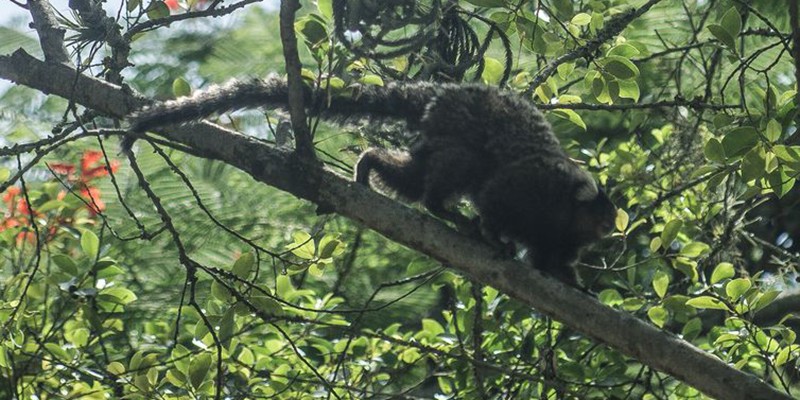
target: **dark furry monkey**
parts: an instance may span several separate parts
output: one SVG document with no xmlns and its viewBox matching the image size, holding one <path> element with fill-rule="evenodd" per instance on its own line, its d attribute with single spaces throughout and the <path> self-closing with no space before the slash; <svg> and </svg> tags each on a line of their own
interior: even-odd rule
<svg viewBox="0 0 800 400">
<path fill-rule="evenodd" d="M 367 185 L 373 176 L 385 187 L 411 201 L 420 201 L 433 214 L 464 226 L 468 219 L 448 206 L 455 200 L 466 196 L 473 201 L 479 214 L 481 231 L 494 241 L 504 238 L 522 244 L 529 252 L 534 266 L 568 283 L 575 285 L 575 276 L 569 265 L 576 260 L 580 248 L 603 237 L 613 228 L 616 212 L 614 205 L 589 174 L 583 170 L 564 152 L 545 119 L 532 103 L 512 93 L 483 85 L 416 82 L 412 83 L 394 83 L 383 86 L 361 86 L 335 94 L 319 109 L 321 116 L 341 121 L 353 118 L 391 118 L 405 120 L 411 129 L 419 131 L 420 137 L 406 153 L 374 148 L 363 152 L 356 167 L 356 181 Z M 144 108 L 132 116 L 132 131 L 140 132 L 161 126 L 200 119 L 216 112 L 263 106 L 281 107 L 286 105 L 288 88 L 285 80 L 272 76 L 264 80 L 237 81 L 186 97 Z M 307 99 L 313 99 L 312 90 L 307 89 Z"/>
</svg>

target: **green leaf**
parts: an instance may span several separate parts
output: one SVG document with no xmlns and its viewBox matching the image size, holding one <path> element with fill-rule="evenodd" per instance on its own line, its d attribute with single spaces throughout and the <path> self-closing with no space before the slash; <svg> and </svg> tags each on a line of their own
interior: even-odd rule
<svg viewBox="0 0 800 400">
<path fill-rule="evenodd" d="M 618 209 L 617 214 L 615 219 L 615 223 L 616 229 L 620 232 L 625 232 L 628 226 L 629 222 L 629 215 L 623 209 Z"/>
<path fill-rule="evenodd" d="M 204 353 L 195 357 L 190 361 L 189 370 L 189 378 L 190 382 L 194 388 L 199 388 L 206 378 L 208 374 L 212 361 L 211 353 Z"/>
<path fill-rule="evenodd" d="M 687 322 L 682 329 L 681 334 L 685 340 L 690 341 L 696 338 L 698 334 L 702 332 L 702 320 L 699 318 L 693 318 Z"/>
<path fill-rule="evenodd" d="M 747 278 L 740 278 L 729 281 L 726 287 L 726 293 L 731 301 L 737 301 L 752 285 L 751 281 Z"/>
<path fill-rule="evenodd" d="M 249 298 L 249 300 L 256 309 L 268 315 L 273 315 L 278 316 L 283 315 L 284 310 L 282 306 L 279 302 L 272 298 L 267 296 L 259 295 L 254 295 Z"/>
<path fill-rule="evenodd" d="M 767 163 L 766 154 L 762 146 L 756 146 L 743 157 L 741 167 L 741 175 L 745 182 L 749 182 L 763 177 L 766 173 Z"/>
<path fill-rule="evenodd" d="M 558 98 L 558 103 L 561 104 L 574 104 L 579 103 L 583 100 L 578 96 L 565 94 L 564 95 L 560 95 Z"/>
<path fill-rule="evenodd" d="M 676 238 L 682 226 L 682 220 L 676 219 L 668 222 L 665 226 L 661 234 L 662 245 L 664 249 L 668 249 Z"/>
<path fill-rule="evenodd" d="M 301 71 L 301 76 L 306 84 L 311 84 L 317 81 L 317 75 L 313 72 L 310 70 L 306 68 L 302 68 Z M 325 81 L 327 80 L 323 80 L 323 82 Z"/>
<path fill-rule="evenodd" d="M 133 301 L 138 300 L 136 294 L 130 290 L 123 287 L 117 286 L 109 287 L 104 289 L 98 294 L 98 298 L 102 300 L 117 304 L 124 305 L 128 304 Z"/>
<path fill-rule="evenodd" d="M 662 245 L 662 241 L 660 237 L 654 237 L 650 242 L 649 246 L 649 250 L 653 253 L 657 253 L 659 249 L 660 249 Z"/>
<path fill-rule="evenodd" d="M 236 359 L 240 362 L 247 366 L 251 366 L 254 364 L 255 360 L 255 356 L 251 350 L 245 347 L 246 348 L 243 348 L 241 352 Z"/>
<path fill-rule="evenodd" d="M 630 298 L 625 298 L 621 305 L 624 310 L 630 312 L 635 312 L 641 309 L 645 305 L 645 301 L 639 298 Z"/>
<path fill-rule="evenodd" d="M 322 16 L 329 20 L 333 18 L 332 0 L 317 0 L 317 6 L 318 10 Z"/>
<path fill-rule="evenodd" d="M 794 345 L 794 344 L 783 348 L 778 354 L 775 359 L 775 367 L 779 367 L 784 364 L 790 359 L 790 355 L 800 349 L 800 345 Z M 792 359 L 796 358 L 796 355 L 791 357 Z"/>
<path fill-rule="evenodd" d="M 663 328 L 668 319 L 669 315 L 667 311 L 664 307 L 660 306 L 654 306 L 649 309 L 647 313 L 648 317 L 654 324 L 660 328 Z"/>
<path fill-rule="evenodd" d="M 54 343 L 49 342 L 44 344 L 45 349 L 56 358 L 61 361 L 66 362 L 71 361 L 71 357 L 63 347 Z"/>
<path fill-rule="evenodd" d="M 320 83 L 321 88 L 325 89 L 329 88 L 335 91 L 343 89 L 345 86 L 345 81 L 338 77 L 331 77 L 327 79 L 323 79 Z"/>
<path fill-rule="evenodd" d="M 294 242 L 286 246 L 286 248 L 291 250 L 294 255 L 302 259 L 311 260 L 315 258 L 316 246 L 312 237 L 308 233 L 301 231 L 293 233 Z"/>
<path fill-rule="evenodd" d="M 84 328 L 77 328 L 67 333 L 66 337 L 69 337 L 70 342 L 78 348 L 85 347 L 88 343 L 90 333 L 88 329 Z"/>
<path fill-rule="evenodd" d="M 591 22 L 592 18 L 589 14 L 583 13 L 578 13 L 572 18 L 570 22 L 575 25 L 579 26 L 583 26 L 587 25 Z"/>
<path fill-rule="evenodd" d="M 178 77 L 173 81 L 172 86 L 173 96 L 178 97 L 188 96 L 192 93 L 192 89 L 188 81 L 181 77 Z"/>
<path fill-rule="evenodd" d="M 99 250 L 99 240 L 97 236 L 92 232 L 88 230 L 84 230 L 81 235 L 81 239 L 80 241 L 82 250 L 93 263 L 97 258 Z"/>
<path fill-rule="evenodd" d="M 61 254 L 56 254 L 51 257 L 51 260 L 58 266 L 60 270 L 72 276 L 78 275 L 79 273 L 78 268 L 75 262 L 69 257 L 65 255 Z"/>
<path fill-rule="evenodd" d="M 778 341 L 767 333 L 767 331 L 759 330 L 755 333 L 756 344 L 762 349 L 768 352 L 772 353 L 778 351 L 779 347 Z"/>
<path fill-rule="evenodd" d="M 735 51 L 735 39 L 725 28 L 720 25 L 716 24 L 708 24 L 707 28 L 715 38 L 717 38 L 720 42 L 731 50 Z"/>
<path fill-rule="evenodd" d="M 621 304 L 623 301 L 623 299 L 619 292 L 615 289 L 606 289 L 601 291 L 598 297 L 599 301 L 604 304 L 612 307 Z"/>
<path fill-rule="evenodd" d="M 409 364 L 413 364 L 417 362 L 420 358 L 420 353 L 418 349 L 414 348 L 408 348 L 401 352 L 398 358 L 405 363 Z"/>
<path fill-rule="evenodd" d="M 718 336 L 714 343 L 715 346 L 719 346 L 725 348 L 730 347 L 734 345 L 740 341 L 740 335 L 732 333 L 725 333 Z"/>
<path fill-rule="evenodd" d="M 710 247 L 706 243 L 700 242 L 691 242 L 682 248 L 680 252 L 681 255 L 688 258 L 695 258 L 708 253 L 710 251 Z"/>
<path fill-rule="evenodd" d="M 688 259 L 684 257 L 676 257 L 673 263 L 673 267 L 691 279 L 692 282 L 698 282 L 699 276 L 697 269 L 697 262 Z"/>
<path fill-rule="evenodd" d="M 325 26 L 321 22 L 309 15 L 299 18 L 295 23 L 295 30 L 300 33 L 308 45 L 313 46 L 326 41 L 329 39 L 329 35 Z"/>
<path fill-rule="evenodd" d="M 593 34 L 597 31 L 603 28 L 604 24 L 604 18 L 602 14 L 597 12 L 593 12 L 592 15 L 592 19 L 590 25 L 590 30 L 591 30 Z"/>
<path fill-rule="evenodd" d="M 603 60 L 604 67 L 607 72 L 620 80 L 627 80 L 636 78 L 639 74 L 639 69 L 627 58 L 619 56 L 608 56 Z"/>
<path fill-rule="evenodd" d="M 740 34 L 742 23 L 741 16 L 735 6 L 728 9 L 721 19 L 720 24 L 725 30 L 732 38 L 736 38 Z"/>
<path fill-rule="evenodd" d="M 360 78 L 359 81 L 360 82 L 367 85 L 376 86 L 383 86 L 385 85 L 383 80 L 380 76 L 373 74 L 366 74 Z"/>
<path fill-rule="evenodd" d="M 291 282 L 290 278 L 286 275 L 278 275 L 276 278 L 276 294 L 281 298 L 287 298 L 295 290 Z"/>
<path fill-rule="evenodd" d="M 624 58 L 629 59 L 640 54 L 640 51 L 635 47 L 627 43 L 623 43 L 613 47 L 607 52 L 607 56 L 620 56 Z"/>
<path fill-rule="evenodd" d="M 730 278 L 735 275 L 733 264 L 726 262 L 722 262 L 717 265 L 712 273 L 710 280 L 710 284 L 714 284 L 724 279 Z"/>
<path fill-rule="evenodd" d="M 589 71 L 586 75 L 584 81 L 585 86 L 590 89 L 592 94 L 599 102 L 604 103 L 609 103 L 611 100 L 608 94 L 608 89 L 605 80 L 602 75 L 596 71 Z"/>
<path fill-rule="evenodd" d="M 444 328 L 436 320 L 426 318 L 422 320 L 422 330 L 432 338 L 444 333 Z"/>
<path fill-rule="evenodd" d="M 744 154 L 751 149 L 758 143 L 759 139 L 758 133 L 755 128 L 746 126 L 733 129 L 724 136 L 722 143 L 727 157 L 735 157 Z"/>
<path fill-rule="evenodd" d="M 233 307 L 229 307 L 223 315 L 218 324 L 218 330 L 217 335 L 221 343 L 225 348 L 229 348 L 235 329 L 235 312 Z"/>
<path fill-rule="evenodd" d="M 97 275 L 97 279 L 105 279 L 119 275 L 123 274 L 126 272 L 118 266 L 113 264 L 103 268 L 98 268 Z"/>
<path fill-rule="evenodd" d="M 159 377 L 158 369 L 156 368 L 151 368 L 147 370 L 146 375 L 148 382 L 151 387 L 155 385 L 158 381 L 158 375 Z"/>
<path fill-rule="evenodd" d="M 709 296 L 702 296 L 688 300 L 686 304 L 695 308 L 700 309 L 709 309 L 728 310 L 728 307 L 724 303 L 717 299 Z"/>
<path fill-rule="evenodd" d="M 772 303 L 783 291 L 777 290 L 769 290 L 761 295 L 754 303 L 752 310 L 757 311 L 762 309 Z"/>
<path fill-rule="evenodd" d="M 658 270 L 655 274 L 652 283 L 654 289 L 659 298 L 664 298 L 665 295 L 670 282 L 670 278 L 669 274 L 665 273 L 664 271 Z"/>
<path fill-rule="evenodd" d="M 115 361 L 108 364 L 106 368 L 106 371 L 112 374 L 117 376 L 121 375 L 125 373 L 125 368 L 123 364 Z"/>
<path fill-rule="evenodd" d="M 710 161 L 720 163 L 724 163 L 726 159 L 725 152 L 724 148 L 722 144 L 719 140 L 715 138 L 711 138 L 704 147 L 703 151 L 706 158 Z"/>
<path fill-rule="evenodd" d="M 621 98 L 626 98 L 638 101 L 640 96 L 640 92 L 638 83 L 634 80 L 630 80 L 626 81 L 618 81 L 616 82 L 619 88 L 618 96 Z"/>
<path fill-rule="evenodd" d="M 490 84 L 498 84 L 502 80 L 505 67 L 501 62 L 494 58 L 490 57 L 484 57 L 484 68 L 481 77 L 484 82 Z"/>
<path fill-rule="evenodd" d="M 568 62 L 570 63 L 565 63 L 561 64 L 557 67 L 557 71 L 560 78 L 564 80 L 567 80 L 574 70 L 575 66 L 574 62 Z"/>
<path fill-rule="evenodd" d="M 129 364 L 128 369 L 131 370 L 138 370 L 143 360 L 144 354 L 143 350 L 139 350 L 133 355 L 129 361 Z"/>
<path fill-rule="evenodd" d="M 730 125 L 734 120 L 732 117 L 722 113 L 715 115 L 713 119 L 713 124 L 715 128 L 720 129 L 721 129 Z"/>
<path fill-rule="evenodd" d="M 145 11 L 147 16 L 151 20 L 168 17 L 170 13 L 169 9 L 165 3 L 161 1 L 152 1 L 148 6 Z"/>
<path fill-rule="evenodd" d="M 584 122 L 578 113 L 572 110 L 566 109 L 558 109 L 553 111 L 553 115 L 554 115 L 567 120 L 571 122 L 584 130 L 587 128 Z"/>
<path fill-rule="evenodd" d="M 794 169 L 800 169 L 800 146 L 793 146 L 777 145 L 772 148 L 773 153 L 781 160 L 785 162 Z"/>
<path fill-rule="evenodd" d="M 780 139 L 782 132 L 782 127 L 780 123 L 774 119 L 770 119 L 766 127 L 765 133 L 765 137 L 772 143 L 773 143 Z"/>
<path fill-rule="evenodd" d="M 231 300 L 232 296 L 229 290 L 222 284 L 215 280 L 211 284 L 211 293 L 213 297 L 219 300 L 227 303 Z"/>
<path fill-rule="evenodd" d="M 337 239 L 335 235 L 329 235 L 324 236 L 320 241 L 319 246 L 319 258 L 323 260 L 329 259 L 337 255 L 343 253 L 345 247 L 344 243 Z"/>
<path fill-rule="evenodd" d="M 247 279 L 253 270 L 255 266 L 255 257 L 253 252 L 249 251 L 244 253 L 237 259 L 232 268 L 231 272 L 240 278 Z"/>
<path fill-rule="evenodd" d="M 769 188 L 772 189 L 779 198 L 782 197 L 790 191 L 794 185 L 795 181 L 794 177 L 787 174 L 784 167 L 780 167 L 773 171 L 767 176 L 767 180 L 769 184 Z"/>
</svg>

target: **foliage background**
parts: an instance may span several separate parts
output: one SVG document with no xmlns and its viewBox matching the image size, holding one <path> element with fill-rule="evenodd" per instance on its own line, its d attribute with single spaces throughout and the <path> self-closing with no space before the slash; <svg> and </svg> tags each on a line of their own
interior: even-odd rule
<svg viewBox="0 0 800 400">
<path fill-rule="evenodd" d="M 334 215 L 317 216 L 315 206 L 257 182 L 229 166 L 142 142 L 136 147 L 138 165 L 174 223 L 186 253 L 207 269 L 191 272 L 129 164 L 117 152 L 117 139 L 91 133 L 94 128 L 115 128 L 115 121 L 77 109 L 67 100 L 15 85 L 0 97 L 5 213 L 0 242 L 3 257 L 0 311 L 0 397 L 17 398 L 331 398 L 702 398 L 697 390 L 570 329 L 411 250 Z M 604 304 L 641 317 L 785 391 L 796 396 L 797 356 L 795 310 L 798 221 L 794 183 L 800 164 L 796 135 L 796 78 L 790 35 L 795 29 L 782 1 L 570 1 L 526 2 L 475 0 L 458 2 L 463 9 L 492 21 L 508 37 L 513 56 L 508 86 L 540 102 L 566 150 L 596 176 L 622 210 L 615 234 L 583 254 L 581 275 L 585 284 Z M 222 20 L 199 16 L 131 36 L 130 66 L 121 70 L 126 84 L 149 97 L 166 99 L 233 78 L 257 77 L 284 70 L 276 13 L 251 5 Z M 330 85 L 372 84 L 404 77 L 442 79 L 430 47 L 383 62 L 356 56 L 334 37 L 330 2 L 304 2 L 296 25 L 306 74 Z M 349 176 L 359 151 L 370 145 L 402 146 L 414 139 L 398 125 L 333 126 L 313 120 L 316 154 L 332 169 Z M 104 57 L 114 52 L 83 14 L 62 15 L 75 63 L 114 81 Z M 124 33 L 147 21 L 203 12 L 208 3 L 126 3 L 116 20 Z M 270 109 L 221 115 L 217 122 L 273 143 L 274 129 L 287 115 Z M 459 80 L 498 84 L 503 78 L 504 49 L 497 35 L 481 59 L 486 66 L 466 69 Z M 24 29 L 2 28 L 0 50 L 6 54 L 21 46 L 36 55 L 38 43 Z M 652 9 L 626 22 L 620 35 L 601 36 L 612 20 L 652 2 Z M 603 45 L 544 74 L 550 64 L 600 38 Z M 119 160 L 119 167 L 92 175 L 81 165 L 101 153 L 91 168 Z M 482 39 L 493 25 L 474 17 L 464 19 Z M 425 34 L 417 26 L 391 35 Z M 48 146 L 52 132 L 65 141 Z M 59 171 L 72 164 L 72 175 Z"/>
</svg>

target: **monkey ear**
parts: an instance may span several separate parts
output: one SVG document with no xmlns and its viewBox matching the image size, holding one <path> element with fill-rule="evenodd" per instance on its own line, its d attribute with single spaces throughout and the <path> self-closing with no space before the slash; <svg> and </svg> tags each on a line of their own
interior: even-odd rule
<svg viewBox="0 0 800 400">
<path fill-rule="evenodd" d="M 599 194 L 599 190 L 595 182 L 592 181 L 582 185 L 581 184 L 575 194 L 575 199 L 580 202 L 588 202 L 596 199 Z"/>
</svg>

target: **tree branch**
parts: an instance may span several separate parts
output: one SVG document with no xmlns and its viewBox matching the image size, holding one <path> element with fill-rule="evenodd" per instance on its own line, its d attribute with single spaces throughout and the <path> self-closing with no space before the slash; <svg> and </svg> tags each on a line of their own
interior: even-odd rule
<svg viewBox="0 0 800 400">
<path fill-rule="evenodd" d="M 65 29 L 60 28 L 50 3 L 46 0 L 29 0 L 28 5 L 33 21 L 31 25 L 38 33 L 40 44 L 46 61 L 50 62 L 71 64 L 71 62 L 64 44 Z"/>
<path fill-rule="evenodd" d="M 670 374 L 712 397 L 723 399 L 789 399 L 792 398 L 755 377 L 738 370 L 688 343 L 629 314 L 609 308 L 591 297 L 541 273 L 524 263 L 494 258 L 495 251 L 483 242 L 457 233 L 432 217 L 413 210 L 317 166 L 310 161 L 267 145 L 252 138 L 207 122 L 203 122 L 160 132 L 164 137 L 189 147 L 195 155 L 221 161 L 245 171 L 257 180 L 316 203 L 329 205 L 336 212 L 376 231 L 390 239 L 420 251 L 462 272 L 480 283 L 491 286 L 527 305 L 654 368 Z M 145 101 L 122 91 L 120 87 L 85 75 L 78 75 L 77 92 L 72 91 L 76 70 L 61 64 L 46 64 L 19 50 L 10 56 L 0 56 L 0 77 L 49 93 L 71 98 L 84 106 L 112 116 L 125 116 Z"/>
<path fill-rule="evenodd" d="M 175 22 L 206 17 L 211 17 L 216 18 L 228 15 L 239 9 L 256 2 L 262 2 L 262 0 L 243 0 L 224 7 L 214 8 L 210 7 L 204 10 L 198 11 L 193 11 L 180 14 L 171 15 L 142 22 L 135 25 L 125 32 L 124 38 L 129 41 L 138 33 L 151 31 L 163 26 L 167 26 Z"/>
<path fill-rule="evenodd" d="M 288 107 L 295 137 L 297 154 L 306 158 L 313 159 L 315 156 L 311 134 L 307 121 L 303 95 L 303 84 L 301 74 L 301 66 L 297 46 L 297 40 L 294 29 L 295 13 L 300 7 L 298 0 L 281 0 L 280 15 L 280 34 L 286 67 L 288 87 Z"/>
</svg>

